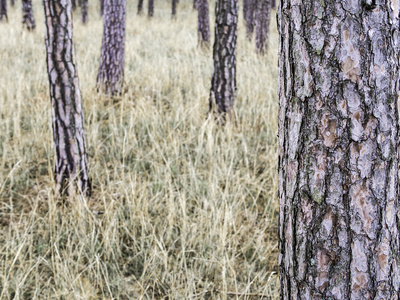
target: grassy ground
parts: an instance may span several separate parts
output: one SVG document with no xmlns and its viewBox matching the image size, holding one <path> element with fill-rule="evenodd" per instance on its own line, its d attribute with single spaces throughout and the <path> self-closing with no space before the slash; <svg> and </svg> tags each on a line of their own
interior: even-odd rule
<svg viewBox="0 0 400 300">
<path fill-rule="evenodd" d="M 206 119 L 212 67 L 211 51 L 197 49 L 196 13 L 191 8 L 191 1 L 180 1 L 177 21 L 171 22 L 169 1 L 157 1 L 154 20 L 136 16 L 136 1 L 128 1 L 125 82 L 126 93 L 121 98 L 105 99 L 96 94 L 95 85 L 101 43 L 102 23 L 96 7 L 91 6 L 88 26 L 81 25 L 79 11 L 75 13 L 74 29 L 77 61 L 83 99 L 90 168 L 94 186 L 94 197 L 75 196 L 63 205 L 54 196 L 53 167 L 54 153 L 52 141 L 50 106 L 45 57 L 43 9 L 40 1 L 33 0 L 37 29 L 32 34 L 22 29 L 20 1 L 15 8 L 9 8 L 9 23 L 0 25 L 0 299 L 264 299 L 277 298 L 277 151 L 277 37 L 275 19 L 273 15 L 269 55 L 259 58 L 254 51 L 254 44 L 246 41 L 242 18 L 240 22 L 237 63 L 238 94 L 236 106 L 237 124 L 221 127 Z"/>
</svg>

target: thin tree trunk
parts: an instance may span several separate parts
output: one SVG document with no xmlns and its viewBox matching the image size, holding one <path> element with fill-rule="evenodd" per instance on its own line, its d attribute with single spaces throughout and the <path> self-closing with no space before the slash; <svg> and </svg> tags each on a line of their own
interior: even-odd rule
<svg viewBox="0 0 400 300">
<path fill-rule="evenodd" d="M 81 102 L 81 97 L 78 77 L 75 62 L 72 28 L 72 23 L 71 4 L 70 0 L 43 0 L 45 14 L 46 36 L 47 63 L 48 75 L 50 86 L 50 93 L 52 108 L 53 131 L 56 154 L 55 169 L 55 174 L 57 186 L 57 190 L 63 192 L 67 187 L 73 189 L 73 182 L 76 182 L 80 190 L 84 192 L 90 193 L 90 183 L 88 171 L 88 163 L 84 130 L 84 120 Z"/>
<path fill-rule="evenodd" d="M 71 0 L 72 9 L 73 11 L 76 10 L 76 5 L 77 7 L 76 3 L 76 0 Z"/>
<path fill-rule="evenodd" d="M 119 94 L 122 92 L 124 71 L 125 36 L 126 3 L 126 0 L 105 0 L 105 5 L 104 26 L 102 46 L 100 62 L 100 66 L 97 78 L 97 83 L 100 90 L 106 94 L 111 95 Z"/>
<path fill-rule="evenodd" d="M 280 0 L 278 25 L 280 34 L 279 83 L 280 108 L 279 113 L 279 197 L 280 201 L 279 258 L 281 299 L 400 299 L 400 251 L 399 158 L 399 121 L 397 104 L 399 92 L 399 7 L 391 1 L 358 1 L 298 1 L 295 6 L 291 0 Z"/>
<path fill-rule="evenodd" d="M 10 0 L 11 6 L 14 7 L 15 5 L 15 0 Z"/>
<path fill-rule="evenodd" d="M 148 17 L 153 17 L 154 13 L 154 0 L 148 0 Z"/>
<path fill-rule="evenodd" d="M 269 29 L 271 12 L 271 5 L 270 0 L 257 0 L 256 17 L 256 49 L 259 54 L 264 54 L 267 52 L 268 46 Z"/>
<path fill-rule="evenodd" d="M 177 6 L 178 0 L 172 0 L 172 17 L 173 19 L 176 18 L 177 10 Z"/>
<path fill-rule="evenodd" d="M 82 21 L 85 25 L 86 24 L 88 20 L 88 0 L 82 0 L 81 3 L 81 7 Z"/>
<path fill-rule="evenodd" d="M 270 0 L 271 4 L 271 8 L 274 9 L 276 9 L 276 0 Z"/>
<path fill-rule="evenodd" d="M 22 22 L 25 27 L 30 31 L 36 28 L 35 22 L 32 5 L 32 0 L 22 0 L 22 4 L 23 20 Z"/>
<path fill-rule="evenodd" d="M 257 0 L 243 0 L 246 1 L 245 13 L 244 16 L 246 23 L 246 35 L 249 40 L 251 40 L 253 35 L 254 29 L 255 19 L 255 15 Z"/>
<path fill-rule="evenodd" d="M 0 0 L 0 22 L 4 21 L 8 21 L 7 8 L 7 0 Z"/>
<path fill-rule="evenodd" d="M 197 7 L 198 0 L 193 0 L 193 9 L 195 9 L 196 11 Z"/>
<path fill-rule="evenodd" d="M 236 55 L 237 33 L 238 11 L 238 0 L 221 0 L 216 2 L 215 40 L 213 50 L 214 69 L 211 83 L 210 102 L 210 111 L 214 111 L 220 117 L 220 121 L 224 123 L 226 119 L 226 115 L 230 116 L 236 95 Z"/>
<path fill-rule="evenodd" d="M 99 0 L 100 2 L 100 15 L 103 16 L 104 14 L 104 1 L 106 0 Z"/>
<path fill-rule="evenodd" d="M 206 47 L 208 48 L 210 45 L 210 38 L 209 17 L 209 5 L 208 0 L 198 0 L 197 6 L 198 14 L 198 42 L 199 46 Z"/>
<path fill-rule="evenodd" d="M 138 15 L 141 15 L 143 11 L 143 0 L 139 0 L 138 3 L 138 13 L 137 11 Z"/>
</svg>

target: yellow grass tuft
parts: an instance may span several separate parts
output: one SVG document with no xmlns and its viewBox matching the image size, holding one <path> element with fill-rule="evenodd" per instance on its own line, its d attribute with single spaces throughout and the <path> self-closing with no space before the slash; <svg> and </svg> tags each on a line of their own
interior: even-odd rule
<svg viewBox="0 0 400 300">
<path fill-rule="evenodd" d="M 154 19 L 136 15 L 136 1 L 128 1 L 125 80 L 125 95 L 111 100 L 97 95 L 95 88 L 102 34 L 102 23 L 96 1 L 90 3 L 89 24 L 81 25 L 79 10 L 74 13 L 74 30 L 77 62 L 83 100 L 90 169 L 94 187 L 94 197 L 74 196 L 65 203 L 54 197 L 53 165 L 54 155 L 51 126 L 51 113 L 45 57 L 43 8 L 40 1 L 33 1 L 37 28 L 32 34 L 21 27 L 21 2 L 9 8 L 9 23 L 0 26 L 0 299 L 269 299 L 278 297 L 277 258 L 277 227 L 278 219 L 277 182 L 277 47 L 278 40 L 274 15 L 268 57 L 257 57 L 253 44 L 246 40 L 242 17 L 240 21 L 237 70 L 238 94 L 236 105 L 237 123 L 221 127 L 206 119 L 212 68 L 211 50 L 197 49 L 197 16 L 190 1 L 179 1 L 177 21 L 171 21 L 169 1 L 156 1 Z M 213 0 L 209 5 L 213 16 L 214 6 Z"/>
</svg>

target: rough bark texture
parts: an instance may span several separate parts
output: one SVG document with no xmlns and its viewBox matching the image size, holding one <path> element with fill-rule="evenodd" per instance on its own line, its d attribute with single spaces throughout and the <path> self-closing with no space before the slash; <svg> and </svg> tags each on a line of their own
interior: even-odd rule
<svg viewBox="0 0 400 300">
<path fill-rule="evenodd" d="M 138 12 L 137 12 L 140 16 L 142 14 L 143 10 L 143 0 L 139 0 L 138 3 Z"/>
<path fill-rule="evenodd" d="M 244 0 L 243 8 L 244 10 L 244 17 L 246 24 L 246 35 L 248 39 L 251 39 L 254 31 L 255 17 L 255 15 L 257 0 Z"/>
<path fill-rule="evenodd" d="M 82 21 L 83 23 L 87 23 L 88 19 L 88 0 L 81 0 L 81 7 Z"/>
<path fill-rule="evenodd" d="M 45 14 L 46 36 L 47 64 L 49 78 L 50 94 L 52 106 L 52 119 L 53 133 L 56 153 L 55 170 L 55 174 L 58 191 L 63 191 L 68 185 L 68 183 L 76 182 L 81 191 L 90 193 L 90 182 L 88 172 L 88 163 L 84 130 L 84 123 L 79 82 L 75 65 L 74 48 L 72 34 L 72 25 L 71 4 L 70 0 L 43 0 Z M 73 188 L 72 184 L 68 187 Z"/>
<path fill-rule="evenodd" d="M 198 42 L 199 46 L 203 46 L 208 48 L 210 44 L 210 37 L 209 16 L 209 5 L 208 0 L 198 0 L 197 8 L 198 12 Z"/>
<path fill-rule="evenodd" d="M 227 114 L 229 115 L 232 109 L 235 97 L 236 97 L 236 54 L 237 34 L 238 12 L 238 0 L 218 0 L 216 4 L 215 40 L 213 50 L 214 69 L 212 77 L 210 97 L 210 111 L 215 111 L 221 118 L 222 122 L 224 122 Z"/>
<path fill-rule="evenodd" d="M 105 0 L 104 15 L 104 25 L 102 45 L 100 62 L 100 66 L 97 78 L 97 83 L 100 90 L 109 95 L 114 95 L 122 93 L 124 69 L 125 39 L 126 0 Z"/>
<path fill-rule="evenodd" d="M 8 21 L 7 8 L 7 0 L 0 0 L 0 22 L 3 21 Z"/>
<path fill-rule="evenodd" d="M 279 7 L 280 56 L 279 61 L 280 72 L 279 91 L 280 102 L 279 123 L 279 187 L 280 209 L 279 259 L 280 273 L 281 299 L 399 299 L 400 287 L 400 239 L 399 235 L 400 217 L 398 176 L 399 122 L 397 105 L 399 89 L 399 0 L 358 1 L 316 0 L 307 1 L 281 0 Z"/>
<path fill-rule="evenodd" d="M 257 0 L 256 17 L 256 48 L 258 53 L 263 54 L 267 53 L 268 45 L 269 30 L 271 11 L 271 4 L 270 0 Z"/>
<path fill-rule="evenodd" d="M 32 0 L 22 0 L 22 9 L 23 15 L 22 22 L 23 24 L 29 31 L 35 29 L 36 25 L 35 26 L 35 21 L 33 13 L 32 2 Z"/>
<path fill-rule="evenodd" d="M 172 0 L 172 18 L 176 18 L 177 10 L 177 6 L 178 0 Z"/>
<path fill-rule="evenodd" d="M 148 0 L 148 17 L 153 17 L 154 13 L 154 0 Z"/>
</svg>

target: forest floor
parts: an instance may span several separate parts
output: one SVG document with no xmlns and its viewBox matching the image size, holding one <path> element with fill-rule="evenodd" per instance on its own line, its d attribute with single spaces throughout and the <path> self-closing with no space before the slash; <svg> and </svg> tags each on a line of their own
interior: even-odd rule
<svg viewBox="0 0 400 300">
<path fill-rule="evenodd" d="M 0 23 L 0 299 L 277 299 L 279 287 L 277 261 L 278 252 L 277 145 L 278 122 L 277 69 L 278 38 L 274 10 L 271 19 L 270 48 L 267 56 L 256 56 L 254 43 L 245 39 L 245 30 L 240 10 L 237 57 L 237 81 L 236 122 L 222 127 L 207 117 L 209 92 L 212 72 L 212 51 L 197 48 L 197 13 L 191 7 L 192 1 L 179 1 L 177 21 L 170 20 L 170 1 L 157 1 L 153 20 L 136 14 L 136 1 L 128 1 L 124 95 L 109 100 L 97 94 L 95 86 L 102 36 L 102 22 L 96 0 L 91 3 L 88 25 L 81 24 L 79 9 L 74 13 L 74 34 L 78 72 L 81 85 L 90 170 L 94 189 L 93 197 L 73 196 L 63 202 L 54 196 L 53 166 L 54 155 L 44 37 L 44 19 L 41 1 L 33 1 L 37 28 L 33 33 L 22 28 L 21 2 L 17 1 L 16 7 L 9 7 L 9 23 Z M 214 1 L 210 1 L 210 25 L 214 23 Z"/>
</svg>

